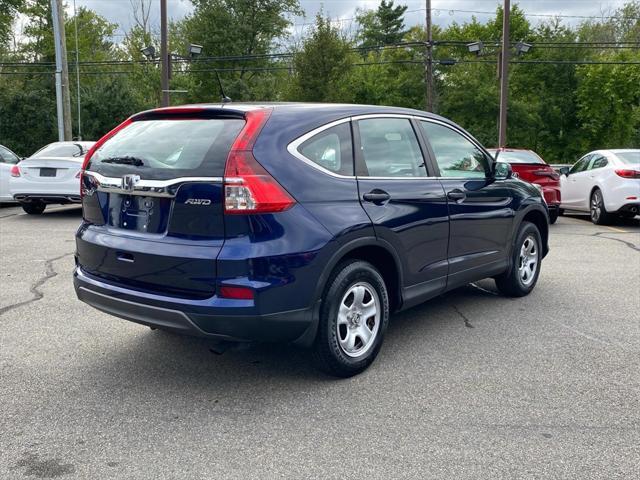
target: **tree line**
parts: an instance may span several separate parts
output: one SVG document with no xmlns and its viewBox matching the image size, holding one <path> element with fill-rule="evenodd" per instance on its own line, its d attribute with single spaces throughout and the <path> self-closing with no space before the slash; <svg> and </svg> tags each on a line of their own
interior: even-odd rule
<svg viewBox="0 0 640 480">
<path fill-rule="evenodd" d="M 172 94 L 172 103 L 217 102 L 220 98 L 215 69 L 220 73 L 227 94 L 235 101 L 291 101 L 340 102 L 391 105 L 425 109 L 424 65 L 426 33 L 423 26 L 405 26 L 406 6 L 383 0 L 376 10 L 357 11 L 355 32 L 351 34 L 321 11 L 300 38 L 291 38 L 292 18 L 303 13 L 297 0 L 193 0 L 193 13 L 169 26 L 171 51 L 178 54 L 172 63 L 171 89 L 185 92 Z M 597 148 L 640 147 L 640 0 L 632 0 L 608 15 L 571 25 L 556 17 L 534 25 L 518 5 L 511 7 L 511 40 L 529 42 L 534 48 L 519 57 L 513 53 L 510 75 L 508 145 L 536 150 L 550 163 L 569 163 L 585 152 Z M 152 44 L 159 52 L 158 36 L 149 25 L 149 0 L 132 0 L 135 24 L 123 37 L 119 26 L 83 6 L 65 20 L 70 73 L 74 135 L 94 140 L 135 112 L 159 105 L 160 76 L 157 59 L 147 59 L 140 50 Z M 55 98 L 53 33 L 49 0 L 3 0 L 0 4 L 0 143 L 27 156 L 45 143 L 57 140 Z M 503 13 L 500 7 L 486 22 L 475 18 L 433 30 L 435 112 L 461 124 L 488 147 L 497 144 L 498 92 L 497 63 Z M 180 58 L 189 42 L 204 46 L 202 55 L 191 60 Z M 76 50 L 79 61 L 81 123 L 76 112 Z M 469 52 L 465 44 L 480 40 L 486 45 L 481 57 Z M 29 20 L 18 36 L 15 23 L 19 12 Z"/>
</svg>

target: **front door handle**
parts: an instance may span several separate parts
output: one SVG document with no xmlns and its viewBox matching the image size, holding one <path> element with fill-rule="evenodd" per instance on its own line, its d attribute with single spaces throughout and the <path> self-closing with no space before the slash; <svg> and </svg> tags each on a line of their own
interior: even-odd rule
<svg viewBox="0 0 640 480">
<path fill-rule="evenodd" d="M 460 202 L 466 199 L 466 195 L 463 191 L 456 189 L 447 193 L 447 197 L 451 200 L 455 201 Z"/>
<path fill-rule="evenodd" d="M 392 197 L 385 190 L 375 189 L 370 192 L 363 195 L 363 199 L 368 202 L 371 202 L 378 205 L 387 201 Z"/>
</svg>

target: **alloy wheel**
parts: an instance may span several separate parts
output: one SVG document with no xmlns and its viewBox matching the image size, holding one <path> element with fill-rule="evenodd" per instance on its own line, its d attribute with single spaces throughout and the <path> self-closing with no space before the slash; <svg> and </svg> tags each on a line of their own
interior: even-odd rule
<svg viewBox="0 0 640 480">
<path fill-rule="evenodd" d="M 519 271 L 520 279 L 525 286 L 529 285 L 533 282 L 538 266 L 538 247 L 536 239 L 533 235 L 528 235 L 521 246 L 519 258 Z"/>
<path fill-rule="evenodd" d="M 375 343 L 376 338 L 380 329 L 381 315 L 381 304 L 377 291 L 368 282 L 357 282 L 348 289 L 343 297 L 339 307 L 336 327 L 337 331 L 338 342 L 343 352 L 350 357 L 357 358 L 367 353 Z"/>
<path fill-rule="evenodd" d="M 602 210 L 602 197 L 599 191 L 597 190 L 592 194 L 591 205 L 591 217 L 593 222 L 597 222 L 601 216 Z"/>
</svg>

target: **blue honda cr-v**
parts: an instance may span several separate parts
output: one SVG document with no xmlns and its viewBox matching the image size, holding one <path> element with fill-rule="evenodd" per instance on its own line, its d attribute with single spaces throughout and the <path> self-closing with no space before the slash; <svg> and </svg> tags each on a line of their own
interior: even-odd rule
<svg viewBox="0 0 640 480">
<path fill-rule="evenodd" d="M 374 360 L 382 344 L 390 313 L 411 307 L 451 289 L 487 277 L 494 277 L 499 290 L 510 296 L 524 296 L 534 289 L 548 245 L 548 210 L 537 187 L 512 178 L 508 165 L 497 163 L 471 135 L 444 118 L 414 110 L 375 106 L 308 104 L 227 104 L 158 109 L 134 115 L 99 141 L 87 155 L 82 180 L 83 222 L 77 233 L 75 286 L 78 298 L 100 310 L 141 324 L 219 341 L 290 341 L 313 347 L 322 368 L 333 374 L 346 377 L 362 371 Z"/>
</svg>

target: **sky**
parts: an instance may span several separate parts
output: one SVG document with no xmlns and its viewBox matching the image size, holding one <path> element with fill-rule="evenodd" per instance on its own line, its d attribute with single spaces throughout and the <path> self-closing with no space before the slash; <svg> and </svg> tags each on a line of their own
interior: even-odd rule
<svg viewBox="0 0 640 480">
<path fill-rule="evenodd" d="M 512 0 L 512 3 L 518 3 L 534 24 L 549 17 L 544 16 L 565 15 L 567 24 L 576 24 L 584 19 L 575 17 L 607 15 L 624 4 L 624 0 Z M 332 19 L 338 19 L 345 29 L 352 27 L 356 9 L 376 9 L 380 0 L 300 0 L 301 6 L 305 12 L 305 17 L 294 17 L 293 36 L 299 35 L 312 23 L 316 13 L 322 8 Z M 470 12 L 493 12 L 503 0 L 432 0 L 432 16 L 434 24 L 445 26 L 456 20 L 459 23 L 470 20 L 473 14 L 481 21 L 490 18 L 492 14 Z M 119 35 L 123 35 L 132 24 L 132 3 L 140 0 L 75 0 L 76 6 L 85 6 L 97 12 L 120 26 Z M 425 0 L 395 0 L 396 5 L 406 5 L 409 9 L 405 15 L 405 25 L 410 26 L 425 23 Z M 170 18 L 179 19 L 188 14 L 194 8 L 189 0 L 168 0 L 168 10 Z M 151 24 L 156 31 L 159 26 L 159 0 L 152 0 Z M 71 10 L 74 0 L 66 0 Z"/>
</svg>

